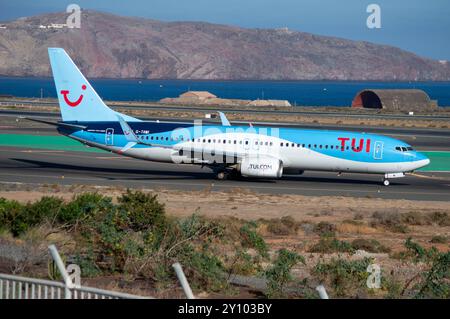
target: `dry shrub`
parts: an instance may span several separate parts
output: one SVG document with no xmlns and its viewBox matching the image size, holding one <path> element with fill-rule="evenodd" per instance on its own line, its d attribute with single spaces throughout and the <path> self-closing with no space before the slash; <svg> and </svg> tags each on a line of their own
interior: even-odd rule
<svg viewBox="0 0 450 319">
<path fill-rule="evenodd" d="M 299 223 L 296 221 L 290 216 L 285 216 L 279 219 L 272 219 L 264 222 L 267 226 L 267 231 L 275 235 L 285 236 L 298 234 L 297 233 L 297 232 L 299 228 Z"/>
<path fill-rule="evenodd" d="M 343 223 L 336 226 L 336 228 L 337 232 L 342 233 L 347 233 L 366 234 L 373 234 L 378 232 L 378 230 L 365 224 L 357 224 L 353 223 L 343 222 Z"/>
</svg>

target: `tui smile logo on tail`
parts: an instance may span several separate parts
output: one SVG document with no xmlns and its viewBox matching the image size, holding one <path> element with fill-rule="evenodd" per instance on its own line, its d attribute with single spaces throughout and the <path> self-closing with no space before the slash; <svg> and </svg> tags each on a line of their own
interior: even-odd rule
<svg viewBox="0 0 450 319">
<path fill-rule="evenodd" d="M 68 96 L 69 92 L 69 90 L 61 90 L 60 92 L 63 96 L 66 103 L 68 105 L 71 107 L 75 107 L 79 105 L 82 101 L 83 97 L 83 94 L 81 94 L 77 100 L 73 102 L 69 100 Z M 83 84 L 82 86 L 82 90 L 86 90 L 86 85 Z"/>
</svg>

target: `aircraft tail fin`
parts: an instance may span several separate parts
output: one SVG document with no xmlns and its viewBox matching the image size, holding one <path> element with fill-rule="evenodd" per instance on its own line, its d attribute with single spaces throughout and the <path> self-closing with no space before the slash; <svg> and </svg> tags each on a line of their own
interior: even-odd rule
<svg viewBox="0 0 450 319">
<path fill-rule="evenodd" d="M 61 114 L 63 121 L 117 121 L 117 114 L 120 114 L 126 121 L 141 121 L 137 119 L 117 112 L 108 107 L 99 96 L 63 48 L 49 48 L 48 52 L 52 71 L 56 88 Z"/>
</svg>

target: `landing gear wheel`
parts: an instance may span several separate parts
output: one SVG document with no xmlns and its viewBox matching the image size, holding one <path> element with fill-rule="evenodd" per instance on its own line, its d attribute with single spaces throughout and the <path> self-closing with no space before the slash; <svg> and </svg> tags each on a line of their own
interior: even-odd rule
<svg viewBox="0 0 450 319">
<path fill-rule="evenodd" d="M 222 171 L 220 172 L 218 172 L 216 176 L 218 180 L 223 180 L 227 179 L 227 175 L 228 175 L 226 172 Z"/>
<path fill-rule="evenodd" d="M 385 186 L 389 186 L 390 184 L 389 180 L 388 179 L 384 179 L 386 180 L 383 180 L 383 185 Z"/>
</svg>

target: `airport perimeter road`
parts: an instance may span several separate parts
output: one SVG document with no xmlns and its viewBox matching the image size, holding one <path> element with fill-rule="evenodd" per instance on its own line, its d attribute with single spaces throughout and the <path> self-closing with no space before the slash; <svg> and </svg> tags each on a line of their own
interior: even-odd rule
<svg viewBox="0 0 450 319">
<path fill-rule="evenodd" d="M 350 174 L 339 176 L 334 173 L 307 172 L 300 176 L 287 176 L 280 180 L 260 180 L 216 181 L 209 169 L 191 165 L 176 165 L 143 161 L 124 157 L 104 152 L 78 152 L 59 150 L 47 150 L 6 147 L 2 146 L 0 154 L 0 184 L 6 184 L 24 183 L 29 184 L 60 184 L 71 185 L 78 184 L 146 188 L 150 189 L 165 188 L 184 190 L 200 190 L 208 188 L 214 191 L 226 191 L 238 187 L 261 193 L 282 194 L 298 194 L 314 196 L 342 196 L 421 200 L 449 201 L 450 187 L 450 173 L 417 173 L 416 175 L 392 181 L 389 187 L 381 186 L 381 176 Z"/>
<path fill-rule="evenodd" d="M 343 112 L 343 110 L 337 111 L 307 111 L 305 106 L 300 110 L 274 110 L 254 109 L 234 107 L 225 107 L 222 112 L 239 113 L 267 114 L 280 115 L 295 115 L 312 116 L 335 117 L 375 118 L 396 119 L 405 119 L 412 120 L 416 119 L 425 120 L 450 120 L 450 115 L 446 114 L 426 115 L 416 115 L 412 116 L 404 114 L 384 114 Z M 115 101 L 114 104 L 109 105 L 113 108 L 126 108 L 130 110 L 154 110 L 196 112 L 205 112 L 210 113 L 215 111 L 214 106 L 193 106 L 152 104 L 143 105 L 128 103 L 121 104 L 120 102 Z M 33 100 L 14 100 L 0 99 L 0 105 L 24 105 L 32 107 L 33 106 L 54 106 L 55 108 L 59 105 L 56 100 L 54 102 Z M 107 105 L 111 101 L 105 101 Z"/>
</svg>

